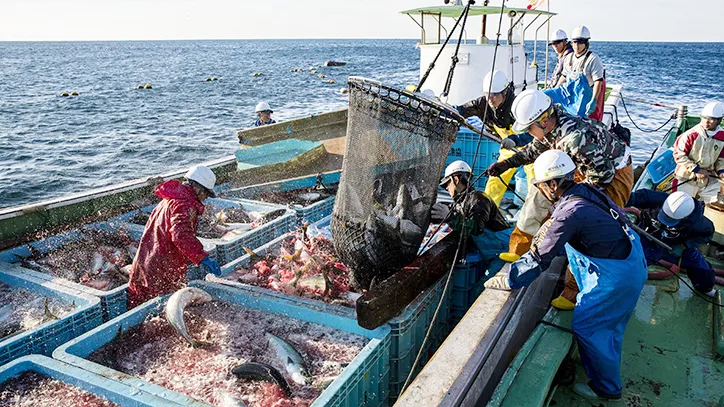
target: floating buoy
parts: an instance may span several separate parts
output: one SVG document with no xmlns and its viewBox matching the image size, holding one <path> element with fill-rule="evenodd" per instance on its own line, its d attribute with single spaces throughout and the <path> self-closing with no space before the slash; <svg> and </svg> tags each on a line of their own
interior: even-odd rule
<svg viewBox="0 0 724 407">
<path fill-rule="evenodd" d="M 137 89 L 142 89 L 145 87 L 141 84 L 137 86 Z"/>
<path fill-rule="evenodd" d="M 324 66 L 344 66 L 348 63 L 344 62 L 338 61 L 333 61 L 329 60 L 331 61 L 326 61 L 324 64 Z"/>
<path fill-rule="evenodd" d="M 311 71 L 310 69 L 310 73 L 315 74 L 317 73 L 317 70 L 316 69 L 312 69 Z"/>
<path fill-rule="evenodd" d="M 320 73 L 319 75 L 318 73 L 318 77 L 324 79 L 326 76 L 324 74 Z"/>
<path fill-rule="evenodd" d="M 212 80 L 212 79 L 208 77 L 204 80 L 206 81 L 207 81 L 207 82 Z"/>
<path fill-rule="evenodd" d="M 417 90 L 417 86 L 415 85 L 410 84 L 405 87 L 406 90 L 410 92 L 415 92 Z"/>
<path fill-rule="evenodd" d="M 76 91 L 74 91 L 70 93 L 70 96 L 79 96 L 79 93 Z"/>
<path fill-rule="evenodd" d="M 152 88 L 151 84 L 147 83 L 144 87 L 144 89 L 152 89 Z"/>
<path fill-rule="evenodd" d="M 316 71 L 316 67 L 312 67 L 314 66 L 308 68 L 308 69 L 310 72 L 314 70 L 315 71 Z"/>
<path fill-rule="evenodd" d="M 254 77 L 257 77 L 262 76 L 262 73 L 260 72 L 255 72 L 251 75 Z"/>
<path fill-rule="evenodd" d="M 344 94 L 348 93 L 348 89 L 344 87 L 340 88 L 339 92 L 342 94 Z"/>
<path fill-rule="evenodd" d="M 333 79 L 329 79 L 325 81 L 327 83 L 334 84 L 335 82 Z"/>
<path fill-rule="evenodd" d="M 60 95 L 60 96 L 65 97 L 69 96 L 69 93 L 67 92 L 62 92 Z"/>
<path fill-rule="evenodd" d="M 216 77 L 212 77 L 211 80 L 213 81 L 217 81 L 217 78 Z"/>
</svg>

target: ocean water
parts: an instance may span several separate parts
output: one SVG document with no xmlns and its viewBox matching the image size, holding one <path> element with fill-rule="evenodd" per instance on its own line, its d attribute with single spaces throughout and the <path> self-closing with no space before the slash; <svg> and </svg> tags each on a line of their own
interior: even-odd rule
<svg viewBox="0 0 724 407">
<path fill-rule="evenodd" d="M 55 42 L 0 42 L 0 152 L 0 208 L 66 195 L 190 166 L 197 162 L 232 154 L 238 143 L 233 130 L 250 126 L 254 119 L 253 108 L 259 100 L 267 100 L 275 110 L 274 119 L 282 120 L 346 107 L 347 97 L 339 93 L 349 75 L 361 75 L 399 86 L 418 82 L 419 56 L 414 40 L 233 40 L 225 41 Z M 724 43 L 701 44 L 671 43 L 598 43 L 591 46 L 604 60 L 609 83 L 623 83 L 625 97 L 676 106 L 684 103 L 696 112 L 709 100 L 724 100 L 721 82 L 724 70 L 718 59 L 724 51 Z M 667 120 L 672 111 L 630 101 L 627 106 L 633 120 L 644 129 L 656 128 Z M 637 131 L 621 110 L 622 123 L 632 129 L 635 161 L 643 163 L 660 140 L 662 132 L 650 134 Z M 327 67 L 319 69 L 336 84 L 328 84 L 309 72 L 293 73 L 289 70 L 321 65 L 326 60 L 348 61 L 346 67 Z M 78 91 L 79 97 L 60 97 L 63 92 Z M 135 89 L 140 84 L 150 83 L 154 89 Z M 205 78 L 214 76 L 219 80 L 206 83 Z M 542 61 L 543 49 L 538 49 L 538 61 Z"/>
</svg>

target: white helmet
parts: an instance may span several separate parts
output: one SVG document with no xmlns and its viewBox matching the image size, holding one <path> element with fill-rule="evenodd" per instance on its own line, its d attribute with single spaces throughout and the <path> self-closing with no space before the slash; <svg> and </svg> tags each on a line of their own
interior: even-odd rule
<svg viewBox="0 0 724 407">
<path fill-rule="evenodd" d="M 257 104 L 255 109 L 255 113 L 266 111 L 269 111 L 270 113 L 274 113 L 273 112 L 270 106 L 267 102 L 263 101 L 262 101 Z"/>
<path fill-rule="evenodd" d="M 534 89 L 530 89 L 522 92 L 514 99 L 512 106 L 512 112 L 516 120 L 513 126 L 513 130 L 517 133 L 524 133 L 532 123 L 545 112 L 549 110 L 552 104 L 550 97 L 541 91 Z"/>
<path fill-rule="evenodd" d="M 214 189 L 216 178 L 215 174 L 213 173 L 211 169 L 205 166 L 197 166 L 193 167 L 184 175 L 187 180 L 192 180 L 196 182 L 201 185 L 208 190 L 212 197 L 215 196 Z"/>
<path fill-rule="evenodd" d="M 676 226 L 681 220 L 689 216 L 695 210 L 695 203 L 693 198 L 684 192 L 678 191 L 668 196 L 657 216 L 657 217 L 660 222 L 667 226 L 672 227 Z"/>
<path fill-rule="evenodd" d="M 550 45 L 554 42 L 567 40 L 567 35 L 565 31 L 561 29 L 558 29 L 555 33 L 554 37 L 550 40 L 549 45 Z"/>
<path fill-rule="evenodd" d="M 451 180 L 453 175 L 457 174 L 462 173 L 472 174 L 472 170 L 470 166 L 466 162 L 461 160 L 457 160 L 448 165 L 445 170 L 443 178 L 441 179 L 440 186 L 444 186 Z"/>
<path fill-rule="evenodd" d="M 560 178 L 575 171 L 576 170 L 576 166 L 570 157 L 565 152 L 558 150 L 547 150 L 538 157 L 534 163 L 534 178 L 533 183 L 535 184 L 553 179 Z"/>
<path fill-rule="evenodd" d="M 571 38 L 572 39 L 574 40 L 581 39 L 589 40 L 591 37 L 589 29 L 585 26 L 581 25 L 582 26 L 578 26 L 573 30 Z"/>
<path fill-rule="evenodd" d="M 724 104 L 717 102 L 709 102 L 702 110 L 700 116 L 707 118 L 714 118 L 718 119 L 724 117 Z"/>
<path fill-rule="evenodd" d="M 482 92 L 484 96 L 490 93 L 501 93 L 507 88 L 508 84 L 508 80 L 506 74 L 500 70 L 496 70 L 491 73 L 486 74 L 483 80 L 483 85 Z"/>
</svg>

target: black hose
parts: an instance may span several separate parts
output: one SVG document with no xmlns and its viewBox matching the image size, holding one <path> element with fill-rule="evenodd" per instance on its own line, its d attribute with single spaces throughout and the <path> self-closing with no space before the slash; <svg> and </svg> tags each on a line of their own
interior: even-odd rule
<svg viewBox="0 0 724 407">
<path fill-rule="evenodd" d="M 637 125 L 635 121 L 632 118 L 627 109 L 623 95 L 621 93 L 620 98 L 625 111 L 628 118 L 635 127 L 640 131 L 646 133 L 652 133 L 657 132 L 664 128 L 667 125 L 675 118 L 675 114 L 672 114 L 668 121 L 667 121 L 662 125 L 658 128 L 654 130 L 649 130 L 643 129 Z"/>
</svg>

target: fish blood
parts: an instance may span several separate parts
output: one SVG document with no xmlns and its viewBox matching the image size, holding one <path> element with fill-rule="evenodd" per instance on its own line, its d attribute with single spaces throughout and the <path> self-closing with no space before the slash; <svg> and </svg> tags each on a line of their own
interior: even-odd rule
<svg viewBox="0 0 724 407">
<path fill-rule="evenodd" d="M 11 378 L 0 384 L 0 407 L 55 407 L 59 405 L 59 399 L 64 407 L 118 407 L 118 405 L 95 395 L 66 383 L 56 380 L 36 372 L 24 372 L 18 376 Z"/>
</svg>

